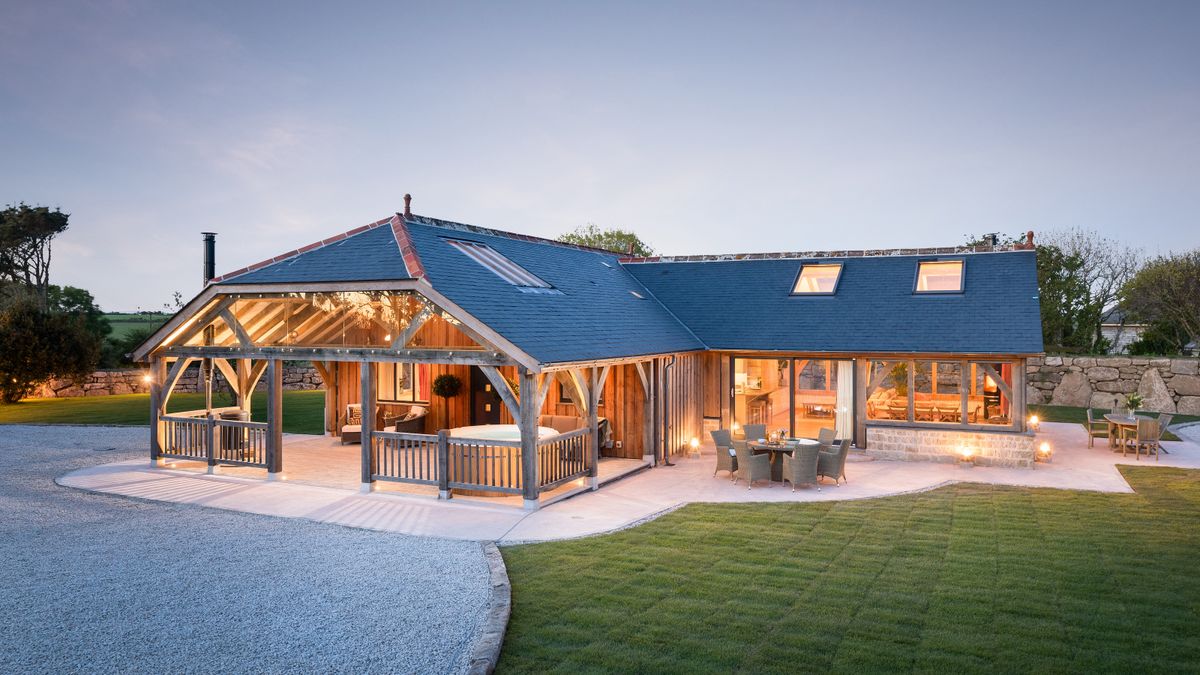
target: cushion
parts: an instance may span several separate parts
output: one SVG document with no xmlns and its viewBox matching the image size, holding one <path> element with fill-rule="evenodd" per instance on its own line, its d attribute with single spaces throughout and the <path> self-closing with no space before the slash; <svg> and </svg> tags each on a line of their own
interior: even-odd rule
<svg viewBox="0 0 1200 675">
<path fill-rule="evenodd" d="M 344 425 L 341 429 L 342 433 L 353 432 L 361 432 L 361 424 L 350 424 L 348 425 Z"/>
</svg>

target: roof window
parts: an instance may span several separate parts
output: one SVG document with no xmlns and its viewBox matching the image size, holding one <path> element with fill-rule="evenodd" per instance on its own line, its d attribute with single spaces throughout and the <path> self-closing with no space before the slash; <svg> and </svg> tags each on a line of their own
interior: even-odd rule
<svg viewBox="0 0 1200 675">
<path fill-rule="evenodd" d="M 523 288 L 551 289 L 551 285 L 534 275 L 485 244 L 469 241 L 448 239 L 447 242 L 481 265 L 494 273 L 512 285 Z"/>
<path fill-rule="evenodd" d="M 833 294 L 837 286 L 842 268 L 842 263 L 803 264 L 792 293 L 805 295 L 816 294 Z"/>
<path fill-rule="evenodd" d="M 919 261 L 914 292 L 919 293 L 959 293 L 963 292 L 964 266 L 964 260 L 938 260 L 934 261 Z"/>
</svg>

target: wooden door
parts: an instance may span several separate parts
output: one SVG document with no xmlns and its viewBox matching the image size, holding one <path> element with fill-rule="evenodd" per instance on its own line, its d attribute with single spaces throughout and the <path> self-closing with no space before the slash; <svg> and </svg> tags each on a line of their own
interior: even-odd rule
<svg viewBox="0 0 1200 675">
<path fill-rule="evenodd" d="M 470 367 L 470 388 L 471 406 L 470 425 L 497 424 L 501 423 L 501 409 L 503 405 L 501 398 L 483 372 L 478 367 Z"/>
</svg>

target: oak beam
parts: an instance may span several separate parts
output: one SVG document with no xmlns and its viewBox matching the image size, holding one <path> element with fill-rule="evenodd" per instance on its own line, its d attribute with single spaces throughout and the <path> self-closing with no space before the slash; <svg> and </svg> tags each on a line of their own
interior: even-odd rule
<svg viewBox="0 0 1200 675">
<path fill-rule="evenodd" d="M 509 384 L 495 366 L 479 366 L 480 369 L 491 383 L 514 419 L 519 419 L 521 412 L 521 406 L 518 397 Z M 523 393 L 519 398 L 523 399 L 527 397 Z M 528 390 L 521 390 L 525 392 Z"/>
</svg>

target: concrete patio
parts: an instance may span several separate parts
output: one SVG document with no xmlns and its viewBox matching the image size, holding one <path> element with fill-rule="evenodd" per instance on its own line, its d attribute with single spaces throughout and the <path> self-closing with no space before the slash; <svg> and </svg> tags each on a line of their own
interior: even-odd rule
<svg viewBox="0 0 1200 675">
<path fill-rule="evenodd" d="M 1054 447 L 1053 461 L 1027 469 L 973 467 L 921 462 L 875 461 L 853 453 L 847 465 L 848 482 L 837 488 L 831 481 L 820 488 L 802 487 L 793 492 L 790 485 L 761 484 L 748 491 L 743 481 L 734 485 L 724 473 L 713 478 L 714 450 L 710 444 L 700 458 L 675 458 L 675 466 L 624 474 L 635 467 L 602 462 L 602 478 L 613 482 L 600 490 L 583 492 L 531 512 L 521 510 L 505 499 L 457 498 L 448 501 L 406 490 L 384 490 L 361 495 L 353 481 L 305 480 L 301 462 L 296 463 L 296 480 L 272 482 L 231 472 L 208 476 L 192 467 L 154 468 L 143 462 L 120 462 L 78 470 L 57 479 L 64 486 L 143 499 L 194 504 L 215 508 L 310 520 L 362 528 L 453 539 L 490 540 L 506 543 L 574 538 L 624 528 L 691 502 L 794 502 L 872 498 L 924 490 L 959 481 L 1033 487 L 1121 492 L 1132 491 L 1117 469 L 1118 464 L 1200 468 L 1200 445 L 1191 440 L 1165 443 L 1169 453 L 1159 459 L 1122 457 L 1101 440 L 1091 449 L 1081 425 L 1045 423 L 1037 436 Z M 357 456 L 358 446 L 346 446 L 344 452 Z"/>
</svg>

